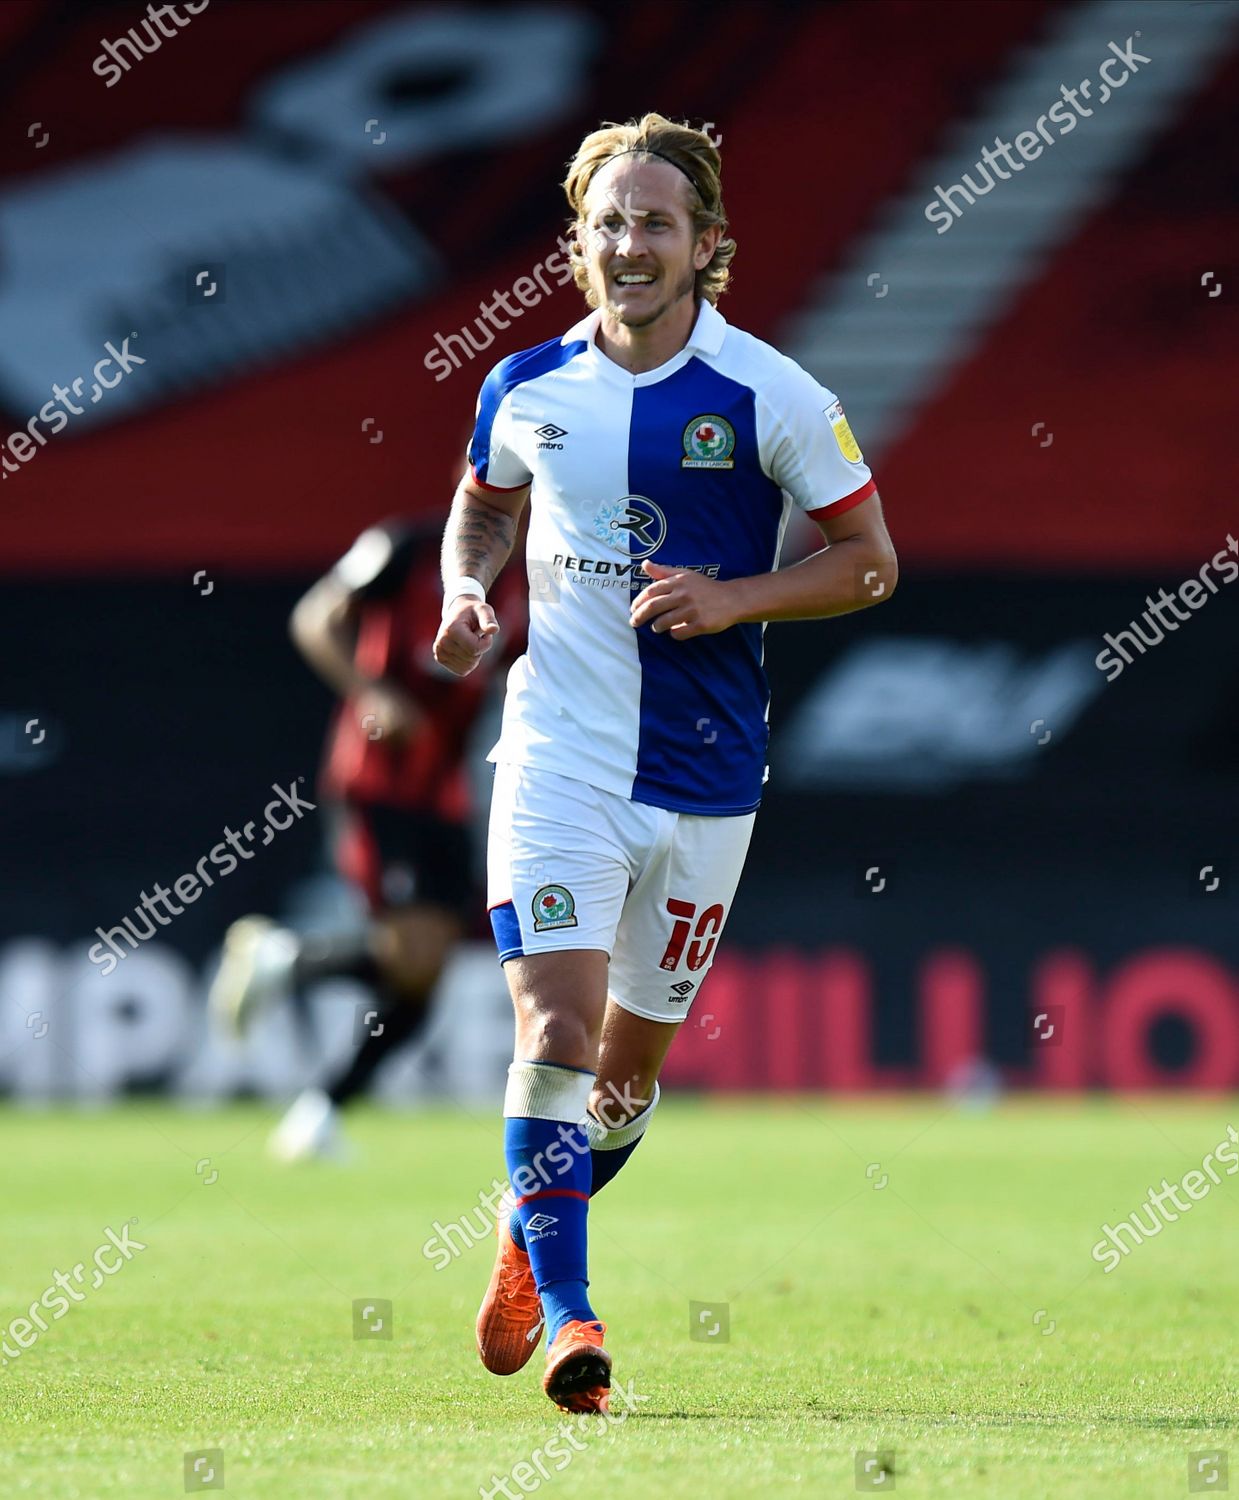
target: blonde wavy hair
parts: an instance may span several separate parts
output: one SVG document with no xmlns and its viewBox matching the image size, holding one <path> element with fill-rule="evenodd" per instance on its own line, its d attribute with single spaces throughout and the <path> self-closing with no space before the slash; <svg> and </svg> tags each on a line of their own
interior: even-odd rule
<svg viewBox="0 0 1239 1500">
<path fill-rule="evenodd" d="M 562 185 L 574 217 L 569 231 L 575 237 L 570 256 L 576 285 L 592 308 L 599 304 L 590 285 L 587 262 L 579 240 L 584 221 L 584 204 L 590 186 L 597 172 L 616 155 L 648 153 L 652 159 L 666 159 L 688 177 L 690 188 L 689 205 L 696 235 L 717 224 L 724 231 L 709 263 L 696 273 L 695 294 L 715 305 L 727 286 L 737 243 L 726 235 L 727 217 L 722 198 L 720 153 L 708 134 L 655 113 L 648 113 L 639 120 L 622 124 L 607 122 L 582 140 Z"/>
</svg>

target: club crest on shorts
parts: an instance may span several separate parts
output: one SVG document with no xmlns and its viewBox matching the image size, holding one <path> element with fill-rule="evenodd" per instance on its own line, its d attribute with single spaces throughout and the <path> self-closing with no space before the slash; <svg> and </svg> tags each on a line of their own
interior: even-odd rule
<svg viewBox="0 0 1239 1500">
<path fill-rule="evenodd" d="M 734 429 L 724 418 L 714 414 L 707 414 L 694 418 L 684 429 L 682 440 L 684 456 L 681 461 L 682 469 L 734 469 L 732 456 L 736 440 Z"/>
<path fill-rule="evenodd" d="M 534 895 L 532 905 L 535 932 L 578 926 L 574 898 L 563 885 L 552 884 L 541 887 Z"/>
</svg>

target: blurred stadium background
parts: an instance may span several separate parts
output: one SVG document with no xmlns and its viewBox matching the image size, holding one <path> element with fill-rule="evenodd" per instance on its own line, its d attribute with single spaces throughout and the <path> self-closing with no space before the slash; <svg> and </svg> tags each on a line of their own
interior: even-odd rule
<svg viewBox="0 0 1239 1500">
<path fill-rule="evenodd" d="M 370 0 L 217 0 L 139 61 L 102 46 L 144 21 L 136 6 L 11 0 L 0 9 L 6 108 L 0 148 L 0 408 L 11 432 L 127 335 L 145 363 L 7 473 L 0 494 L 0 630 L 6 643 L 0 738 L 6 836 L 0 845 L 0 1089 L 23 1099 L 104 1097 L 157 1088 L 188 1096 L 287 1095 L 317 1067 L 272 1022 L 239 1051 L 208 1036 L 202 998 L 224 927 L 254 908 L 310 927 L 339 920 L 348 898 L 328 870 L 315 817 L 279 836 L 104 979 L 86 952 L 157 879 L 168 885 L 287 781 L 315 773 L 330 702 L 286 639 L 289 605 L 371 520 L 443 509 L 459 472 L 477 386 L 494 359 L 558 333 L 578 315 L 577 292 L 557 287 L 501 332 L 479 321 L 479 307 L 551 256 L 565 221 L 557 181 L 576 140 L 599 121 L 657 108 L 721 135 L 727 202 L 740 249 L 726 316 L 785 349 L 841 392 L 880 485 L 904 573 L 898 597 L 877 614 L 769 631 L 773 775 L 724 953 L 668 1066 L 669 1083 L 703 1090 L 1233 1087 L 1239 1079 L 1235 837 L 1239 807 L 1239 592 L 1225 589 L 1111 684 L 1093 659 L 1159 590 L 1195 576 L 1234 533 L 1239 21 L 1234 4 L 872 1 L 854 3 L 421 6 Z M 429 1047 L 385 1077 L 390 1098 L 494 1096 L 510 1027 L 499 973 L 485 939 L 452 970 Z M 1069 133 L 938 234 L 924 213 L 937 187 L 959 182 L 996 133 L 1011 138 L 1137 33 L 1144 63 Z M 317 997 L 328 1051 L 348 1045 L 349 1009 L 338 992 Z"/>
<path fill-rule="evenodd" d="M 302 816 L 106 975 L 89 951 L 158 882 L 168 887 L 300 776 L 310 797 L 332 703 L 287 639 L 289 607 L 369 522 L 446 508 L 488 366 L 576 321 L 576 290 L 557 286 L 499 330 L 480 311 L 552 258 L 565 223 L 558 178 L 583 132 L 654 109 L 721 135 L 726 199 L 739 249 L 724 314 L 792 354 L 839 392 L 878 481 L 903 572 L 898 596 L 876 613 L 769 630 L 773 775 L 723 952 L 669 1060 L 658 1127 L 592 1220 L 591 1270 L 648 1418 L 575 1463 L 570 1483 L 748 1499 L 758 1488 L 874 1489 L 1073 1500 L 1224 1490 L 1235 1389 L 1233 1240 L 1215 1204 L 1111 1279 L 1088 1247 L 1164 1173 L 1179 1177 L 1226 1137 L 1239 1070 L 1239 587 L 1222 583 L 1111 681 L 1095 660 L 1158 596 L 1237 554 L 1234 392 L 1239 388 L 1239 6 L 1227 0 L 839 0 L 835 2 L 415 5 L 379 0 L 214 0 L 158 35 L 138 4 L 5 0 L 0 14 L 0 433 L 9 433 L 0 483 L 0 1085 L 7 1235 L 0 1279 L 0 1486 L 6 1495 L 151 1497 L 202 1488 L 340 1499 L 481 1493 L 544 1440 L 551 1413 L 534 1383 L 486 1378 L 469 1341 L 490 1224 L 476 1206 L 501 1165 L 495 1107 L 510 1049 L 510 1011 L 484 922 L 445 978 L 430 1037 L 380 1076 L 384 1103 L 349 1119 L 355 1169 L 279 1171 L 261 1153 L 285 1103 L 350 1049 L 369 997 L 339 981 L 312 995 L 317 1048 L 278 1010 L 237 1046 L 207 1026 L 205 995 L 228 923 L 257 910 L 313 932 L 356 920 L 355 898 L 330 871 L 321 814 Z M 151 1251 L 44 1339 L 24 1313 L 51 1275 L 128 1221 Z M 1093 113 L 968 205 L 956 190 L 997 135 L 1011 142 L 1087 78 Z M 39 443 L 21 436 L 52 395 L 90 377 L 109 344 L 145 360 Z M 926 213 L 942 189 L 961 210 L 942 234 Z M 442 1276 L 428 1249 L 462 1225 Z M 474 756 L 484 814 L 486 729 Z M 363 1310 L 386 1301 L 381 1344 Z"/>
</svg>

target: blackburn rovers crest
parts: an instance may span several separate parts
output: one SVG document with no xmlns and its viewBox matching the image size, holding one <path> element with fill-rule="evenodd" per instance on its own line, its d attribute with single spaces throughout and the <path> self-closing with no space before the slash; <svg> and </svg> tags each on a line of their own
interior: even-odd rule
<svg viewBox="0 0 1239 1500">
<path fill-rule="evenodd" d="M 735 433 L 732 425 L 720 416 L 711 414 L 695 418 L 685 427 L 682 440 L 684 453 L 680 466 L 685 469 L 731 469 L 735 466 L 732 456 L 735 446 Z"/>
<path fill-rule="evenodd" d="M 534 895 L 532 905 L 535 932 L 577 926 L 574 897 L 563 885 L 552 884 L 541 887 Z"/>
</svg>

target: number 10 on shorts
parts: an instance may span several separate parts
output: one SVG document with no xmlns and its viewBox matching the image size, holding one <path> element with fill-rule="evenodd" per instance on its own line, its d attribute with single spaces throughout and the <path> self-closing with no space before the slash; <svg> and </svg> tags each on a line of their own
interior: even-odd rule
<svg viewBox="0 0 1239 1500">
<path fill-rule="evenodd" d="M 690 971 L 699 970 L 709 961 L 724 921 L 725 909 L 721 903 L 712 904 L 698 915 L 696 905 L 682 900 L 668 899 L 665 908 L 675 920 L 670 938 L 659 965 L 660 969 L 671 971 L 676 970 L 688 942 L 686 965 Z M 689 943 L 690 932 L 693 940 Z"/>
</svg>

